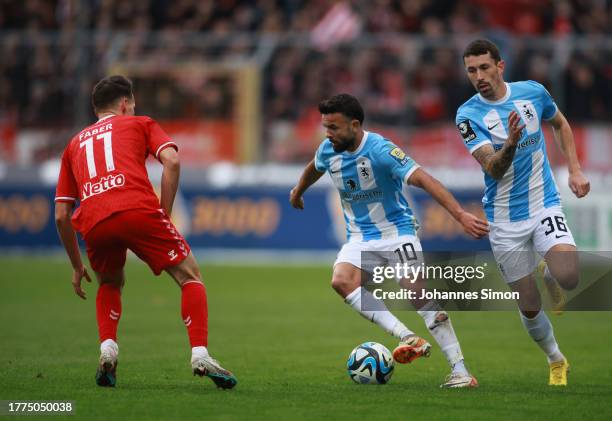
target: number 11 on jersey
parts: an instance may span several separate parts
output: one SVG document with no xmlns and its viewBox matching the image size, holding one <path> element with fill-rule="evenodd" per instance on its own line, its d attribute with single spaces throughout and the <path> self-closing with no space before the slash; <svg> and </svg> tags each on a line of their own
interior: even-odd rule
<svg viewBox="0 0 612 421">
<path fill-rule="evenodd" d="M 115 170 L 112 152 L 112 132 L 106 132 L 96 136 L 96 140 L 103 139 L 106 166 L 107 172 L 111 172 Z M 89 137 L 80 143 L 81 148 L 85 147 L 85 150 L 88 170 L 90 178 L 94 178 L 97 174 L 94 155 L 93 141 L 93 137 Z"/>
</svg>

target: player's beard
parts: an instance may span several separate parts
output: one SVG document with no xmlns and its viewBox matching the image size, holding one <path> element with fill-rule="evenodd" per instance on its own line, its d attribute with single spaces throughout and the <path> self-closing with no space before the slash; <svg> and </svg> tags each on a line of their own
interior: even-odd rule
<svg viewBox="0 0 612 421">
<path fill-rule="evenodd" d="M 348 139 L 344 138 L 344 139 L 340 138 L 338 143 L 332 143 L 333 150 L 337 153 L 341 153 L 347 150 L 352 147 L 355 143 L 356 136 Z"/>
</svg>

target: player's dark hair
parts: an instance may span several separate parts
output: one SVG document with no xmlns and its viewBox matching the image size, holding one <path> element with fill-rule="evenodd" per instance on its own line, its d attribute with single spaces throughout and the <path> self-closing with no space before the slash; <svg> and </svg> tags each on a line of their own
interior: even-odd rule
<svg viewBox="0 0 612 421">
<path fill-rule="evenodd" d="M 356 118 L 362 125 L 364 120 L 364 112 L 362 107 L 358 100 L 350 94 L 341 94 L 335 95 L 328 99 L 321 101 L 318 106 L 320 113 L 325 114 L 340 113 L 352 120 Z"/>
<path fill-rule="evenodd" d="M 133 86 L 131 81 L 125 77 L 120 75 L 112 75 L 101 80 L 94 86 L 92 93 L 92 104 L 95 110 L 101 110 L 113 104 L 117 100 L 123 97 L 127 97 L 129 99 L 133 99 Z"/>
<path fill-rule="evenodd" d="M 497 64 L 501 59 L 500 53 L 498 47 L 492 42 L 488 40 L 484 39 L 479 39 L 473 41 L 468 45 L 464 51 L 463 55 L 463 59 L 469 56 L 477 56 L 484 55 L 488 53 L 494 60 Z"/>
</svg>

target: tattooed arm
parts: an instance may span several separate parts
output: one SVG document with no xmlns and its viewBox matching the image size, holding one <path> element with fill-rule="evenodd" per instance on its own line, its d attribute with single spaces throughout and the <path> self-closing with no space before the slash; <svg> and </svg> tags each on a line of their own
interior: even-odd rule
<svg viewBox="0 0 612 421">
<path fill-rule="evenodd" d="M 495 179 L 501 179 L 504 175 L 512 163 L 517 147 L 518 141 L 521 136 L 521 132 L 525 125 L 518 125 L 520 119 L 517 113 L 513 111 L 509 117 L 509 135 L 501 150 L 495 152 L 493 146 L 488 144 L 481 147 L 474 151 L 473 156 L 481 165 L 485 172 Z"/>
<path fill-rule="evenodd" d="M 492 145 L 488 144 L 477 149 L 473 154 L 474 158 L 480 163 L 485 172 L 487 172 L 493 179 L 501 179 L 511 165 L 516 149 L 516 145 L 509 145 L 507 141 L 501 150 L 496 153 Z"/>
</svg>

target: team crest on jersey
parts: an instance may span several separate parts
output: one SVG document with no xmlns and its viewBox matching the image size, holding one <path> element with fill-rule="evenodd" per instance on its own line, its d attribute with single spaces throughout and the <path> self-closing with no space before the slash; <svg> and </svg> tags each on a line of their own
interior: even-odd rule
<svg viewBox="0 0 612 421">
<path fill-rule="evenodd" d="M 370 172 L 368 168 L 364 166 L 362 166 L 359 171 L 360 171 L 360 176 L 366 180 L 370 178 Z"/>
<path fill-rule="evenodd" d="M 406 155 L 399 147 L 395 147 L 388 153 L 403 166 L 407 164 L 408 160 L 407 156 Z"/>
<path fill-rule="evenodd" d="M 476 138 L 476 134 L 472 128 L 469 120 L 465 120 L 460 122 L 457 126 L 459 130 L 462 137 L 466 143 Z"/>
<path fill-rule="evenodd" d="M 348 186 L 351 191 L 355 191 L 357 187 L 357 185 L 355 181 L 351 179 L 349 179 L 346 181 L 346 185 Z"/>
<path fill-rule="evenodd" d="M 368 190 L 373 189 L 377 187 L 375 176 L 371 161 L 367 156 L 361 156 L 356 161 L 356 169 L 359 181 L 358 179 L 361 190 Z"/>
<path fill-rule="evenodd" d="M 534 119 L 535 117 L 535 110 L 532 105 L 527 103 L 523 103 L 520 109 L 522 114 L 525 119 L 530 121 Z"/>
</svg>

